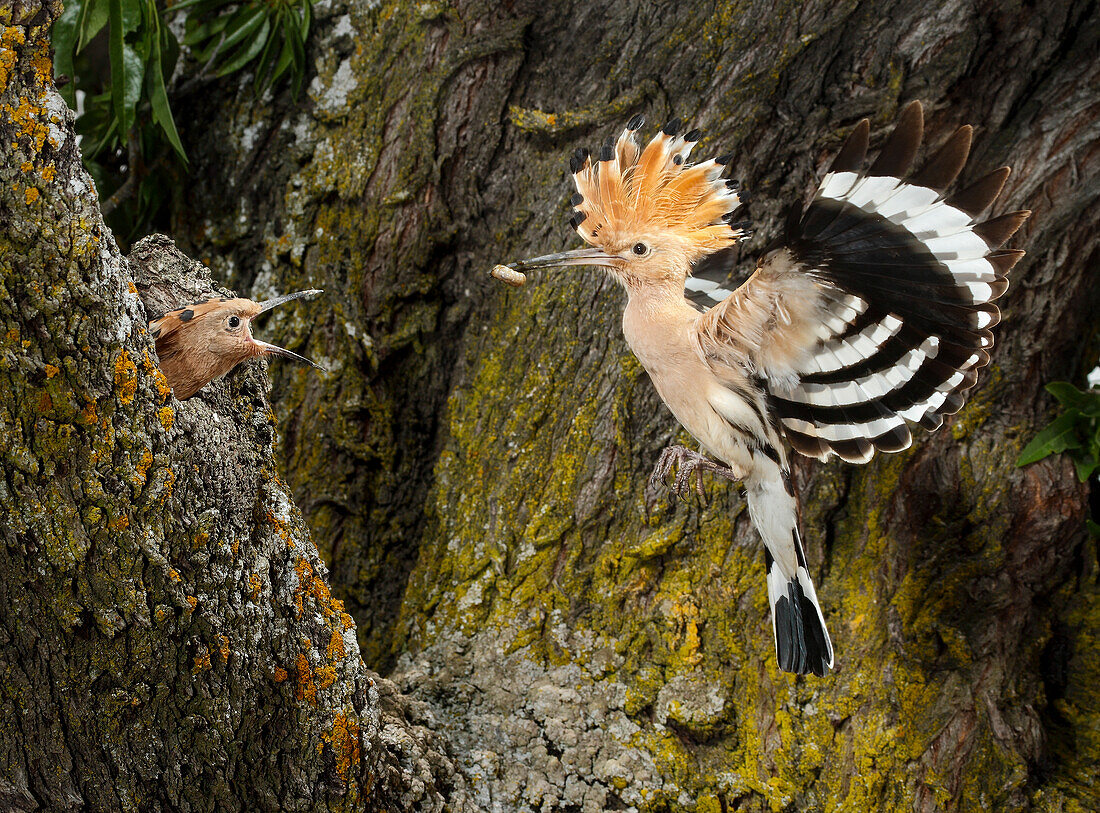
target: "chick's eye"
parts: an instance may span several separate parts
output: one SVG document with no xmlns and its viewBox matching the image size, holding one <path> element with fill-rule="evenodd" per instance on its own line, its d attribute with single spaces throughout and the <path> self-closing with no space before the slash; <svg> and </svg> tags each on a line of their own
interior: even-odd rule
<svg viewBox="0 0 1100 813">
<path fill-rule="evenodd" d="M 227 324 L 230 329 L 235 329 L 240 326 L 241 321 L 239 317 L 235 315 L 228 317 Z"/>
<path fill-rule="evenodd" d="M 633 253 L 640 256 L 648 253 L 648 247 L 643 242 L 637 242 L 633 247 Z"/>
</svg>

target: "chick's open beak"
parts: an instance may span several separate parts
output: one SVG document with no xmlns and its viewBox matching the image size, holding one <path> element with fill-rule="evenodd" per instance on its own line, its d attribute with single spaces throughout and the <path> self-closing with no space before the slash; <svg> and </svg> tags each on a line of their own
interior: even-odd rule
<svg viewBox="0 0 1100 813">
<path fill-rule="evenodd" d="M 309 359 L 284 348 L 255 339 L 252 340 L 267 354 L 277 355 L 310 365 L 315 368 L 324 371 L 325 368 Z"/>
<path fill-rule="evenodd" d="M 252 338 L 253 342 L 263 350 L 264 354 L 278 355 L 302 363 L 308 364 L 319 370 L 325 370 L 325 368 L 309 359 L 284 348 Z M 278 306 L 297 299 L 314 297 L 324 292 L 318 289 L 310 289 L 281 296 L 259 303 L 260 309 L 257 316 Z"/>
<path fill-rule="evenodd" d="M 266 312 L 278 306 L 297 299 L 304 298 L 311 298 L 324 292 L 318 289 L 309 289 L 281 296 L 259 303 L 260 309 L 257 314 Z"/>
</svg>

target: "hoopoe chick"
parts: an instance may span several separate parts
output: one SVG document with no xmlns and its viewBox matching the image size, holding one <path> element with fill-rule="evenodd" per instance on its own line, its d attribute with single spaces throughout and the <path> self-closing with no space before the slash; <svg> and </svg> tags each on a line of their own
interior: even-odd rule
<svg viewBox="0 0 1100 813">
<path fill-rule="evenodd" d="M 255 339 L 251 332 L 252 319 L 288 301 L 320 295 L 321 290 L 305 290 L 258 303 L 244 298 L 212 297 L 171 311 L 149 321 L 149 330 L 154 339 L 161 369 L 177 398 L 184 400 L 191 397 L 209 382 L 226 374 L 243 361 L 266 355 L 277 355 L 323 369 L 312 361 L 289 350 Z"/>
<path fill-rule="evenodd" d="M 759 260 L 754 274 L 734 292 L 694 272 L 700 261 L 746 237 L 746 222 L 732 222 L 744 197 L 722 174 L 727 157 L 691 164 L 686 159 L 700 133 L 679 134 L 679 121 L 672 121 L 642 149 L 634 137 L 643 120 L 635 116 L 615 143 L 602 147 L 595 162 L 580 149 L 570 160 L 576 189 L 572 226 L 591 247 L 512 263 L 513 271 L 564 265 L 601 265 L 627 290 L 623 333 L 666 405 L 717 463 L 679 446 L 666 449 L 653 474 L 660 481 L 677 465 L 676 490 L 681 491 L 704 469 L 744 483 L 750 518 L 764 542 L 768 590 L 778 664 L 785 671 L 826 675 L 834 663 L 833 650 L 804 554 L 787 447 L 823 461 L 834 455 L 854 464 L 868 461 L 876 451 L 896 452 L 911 446 L 910 421 L 931 430 L 961 408 L 980 368 L 988 362 L 999 311 L 992 301 L 1007 290 L 1007 273 L 1024 252 L 998 249 L 1030 214 L 1026 210 L 978 221 L 1000 192 L 1010 170 L 1005 166 L 950 196 L 945 191 L 966 164 L 973 130 L 962 126 L 912 177 L 905 178 L 923 137 L 923 108 L 912 102 L 869 170 L 861 169 L 869 141 L 869 122 L 859 122 L 804 212 L 794 207 L 784 237 Z"/>
</svg>

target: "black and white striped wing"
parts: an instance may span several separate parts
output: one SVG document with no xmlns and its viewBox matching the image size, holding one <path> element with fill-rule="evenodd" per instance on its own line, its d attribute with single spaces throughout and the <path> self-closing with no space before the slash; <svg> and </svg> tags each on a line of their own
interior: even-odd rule
<svg viewBox="0 0 1100 813">
<path fill-rule="evenodd" d="M 976 223 L 1000 192 L 1009 172 L 1007 167 L 993 172 L 953 196 L 943 193 L 964 166 L 971 142 L 971 127 L 961 127 L 918 173 L 903 181 L 922 138 L 923 116 L 919 102 L 910 104 L 872 167 L 861 172 L 870 126 L 862 121 L 838 155 L 812 203 L 788 235 L 787 245 L 804 268 L 824 284 L 827 312 L 812 359 L 799 380 L 786 384 L 769 383 L 770 401 L 794 449 L 823 460 L 833 453 L 850 462 L 868 461 L 875 451 L 901 451 L 913 442 L 907 421 L 932 429 L 961 408 L 994 341 L 990 330 L 999 320 L 999 309 L 991 302 L 1007 290 L 1007 273 L 1024 252 L 998 249 L 1029 215 L 1025 210 Z"/>
<path fill-rule="evenodd" d="M 692 269 L 692 273 L 685 282 L 685 298 L 703 312 L 718 305 L 730 296 L 747 278 L 747 273 L 737 274 L 737 266 L 741 251 L 739 245 L 709 254 L 697 262 Z"/>
</svg>

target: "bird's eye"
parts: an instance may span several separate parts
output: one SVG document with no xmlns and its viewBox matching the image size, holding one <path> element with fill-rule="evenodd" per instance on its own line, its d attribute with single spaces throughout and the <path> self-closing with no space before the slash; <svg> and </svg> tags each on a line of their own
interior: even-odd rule
<svg viewBox="0 0 1100 813">
<path fill-rule="evenodd" d="M 637 242 L 633 247 L 633 254 L 641 256 L 647 254 L 649 250 L 647 246 L 641 242 Z"/>
<path fill-rule="evenodd" d="M 232 315 L 227 319 L 227 324 L 230 329 L 235 329 L 239 327 L 241 322 L 240 318 L 236 315 Z"/>
</svg>

